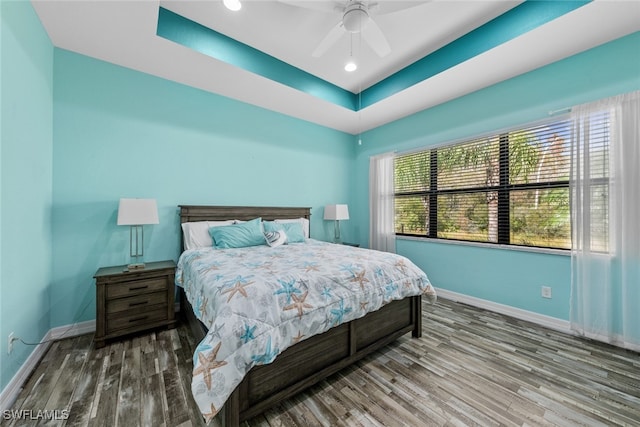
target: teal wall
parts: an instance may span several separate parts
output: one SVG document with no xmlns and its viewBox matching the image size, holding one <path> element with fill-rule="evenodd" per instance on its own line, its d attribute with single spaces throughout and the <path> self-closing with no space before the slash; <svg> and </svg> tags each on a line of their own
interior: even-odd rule
<svg viewBox="0 0 640 427">
<path fill-rule="evenodd" d="M 39 341 L 49 329 L 52 237 L 51 228 L 52 178 L 52 133 L 53 48 L 34 11 L 30 2 L 2 1 L 0 5 L 1 21 L 1 80 L 0 181 L 0 362 L 0 388 L 4 388 L 31 353 L 32 348 L 15 342 L 13 354 L 7 356 L 7 336 L 12 331 L 26 341 Z"/>
<path fill-rule="evenodd" d="M 52 327 L 95 318 L 95 293 L 93 276 L 98 267 L 128 263 L 129 229 L 116 226 L 118 200 L 122 197 L 156 198 L 161 224 L 145 227 L 146 260 L 177 259 L 179 248 L 179 222 L 177 204 L 196 204 L 284 206 L 312 206 L 312 236 L 328 240 L 330 228 L 322 219 L 324 204 L 347 202 L 355 143 L 350 135 L 63 50 L 55 49 L 55 61 L 53 183 L 53 272 L 51 293 Z M 345 239 L 350 236 L 349 225 L 345 223 Z"/>
<path fill-rule="evenodd" d="M 397 121 L 365 133 L 362 138 L 363 144 L 358 147 L 354 166 L 352 210 L 353 221 L 357 222 L 356 239 L 364 243 L 368 241 L 368 182 L 369 156 L 384 152 L 400 151 L 440 144 L 548 118 L 548 112 L 618 94 L 640 89 L 640 33 L 636 33 L 596 48 Z M 570 260 L 569 256 L 521 252 L 501 249 L 398 239 L 397 252 L 413 260 L 425 270 L 436 287 L 566 320 L 569 316 L 570 280 Z M 552 286 L 553 299 L 543 299 L 540 295 L 542 285 Z"/>
</svg>

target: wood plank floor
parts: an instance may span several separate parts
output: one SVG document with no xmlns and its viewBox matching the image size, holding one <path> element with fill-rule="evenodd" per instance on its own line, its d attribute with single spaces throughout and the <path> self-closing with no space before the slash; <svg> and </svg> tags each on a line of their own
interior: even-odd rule
<svg viewBox="0 0 640 427">
<path fill-rule="evenodd" d="M 424 332 L 422 339 L 413 339 L 408 335 L 382 350 L 246 423 L 247 426 L 470 426 L 511 426 L 640 425 L 640 354 L 569 336 L 521 321 L 442 299 L 435 306 L 423 304 Z M 90 335 L 55 342 L 40 362 L 12 409 L 30 411 L 31 418 L 37 416 L 39 410 L 68 410 L 67 420 L 0 419 L 4 426 L 203 426 L 190 394 L 193 341 L 186 326 L 181 325 L 176 329 L 147 334 L 95 349 Z"/>
</svg>

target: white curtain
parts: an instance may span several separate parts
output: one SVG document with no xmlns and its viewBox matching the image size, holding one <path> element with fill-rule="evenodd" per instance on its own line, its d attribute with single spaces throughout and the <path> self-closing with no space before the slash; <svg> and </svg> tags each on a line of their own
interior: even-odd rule
<svg viewBox="0 0 640 427">
<path fill-rule="evenodd" d="M 394 206 L 394 153 L 387 153 L 370 157 L 369 183 L 370 217 L 370 248 L 373 249 L 395 253 Z"/>
<path fill-rule="evenodd" d="M 630 349 L 640 350 L 640 92 L 634 92 L 572 108 L 574 131 L 572 137 L 571 193 L 572 245 L 571 328 L 585 336 Z M 608 128 L 609 157 L 603 157 L 602 144 L 597 141 L 607 141 L 598 130 Z M 608 167 L 608 182 L 603 177 L 607 171 Z M 602 119 L 608 115 L 609 125 Z"/>
</svg>

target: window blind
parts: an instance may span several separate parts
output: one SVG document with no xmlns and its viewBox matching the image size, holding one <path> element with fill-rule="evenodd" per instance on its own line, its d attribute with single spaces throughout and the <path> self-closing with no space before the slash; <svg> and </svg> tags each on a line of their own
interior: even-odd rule
<svg viewBox="0 0 640 427">
<path fill-rule="evenodd" d="M 557 248 L 571 248 L 569 201 L 570 152 L 573 128 L 571 120 L 561 120 L 520 128 L 495 135 L 397 156 L 395 164 L 396 233 L 438 238 Z M 592 142 L 587 153 L 594 172 L 593 195 L 598 201 L 593 208 L 600 210 L 598 218 L 604 219 L 608 178 L 608 120 L 605 116 L 595 118 L 587 128 Z"/>
</svg>

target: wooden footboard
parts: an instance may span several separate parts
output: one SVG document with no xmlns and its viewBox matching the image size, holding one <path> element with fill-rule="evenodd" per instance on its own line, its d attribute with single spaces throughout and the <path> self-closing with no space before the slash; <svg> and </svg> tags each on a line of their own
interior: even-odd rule
<svg viewBox="0 0 640 427">
<path fill-rule="evenodd" d="M 279 355 L 271 364 L 253 367 L 225 404 L 223 414 L 225 426 L 237 426 L 241 422 L 258 415 L 279 402 L 292 396 L 386 345 L 401 336 L 409 332 L 415 337 L 421 337 L 421 296 L 415 296 L 387 304 L 377 311 L 370 313 L 363 317 L 333 328 L 322 334 L 311 337 L 289 348 Z M 182 317 L 188 321 L 196 340 L 200 341 L 206 334 L 206 327 L 196 319 L 191 307 L 180 287 L 180 300 Z"/>
</svg>

